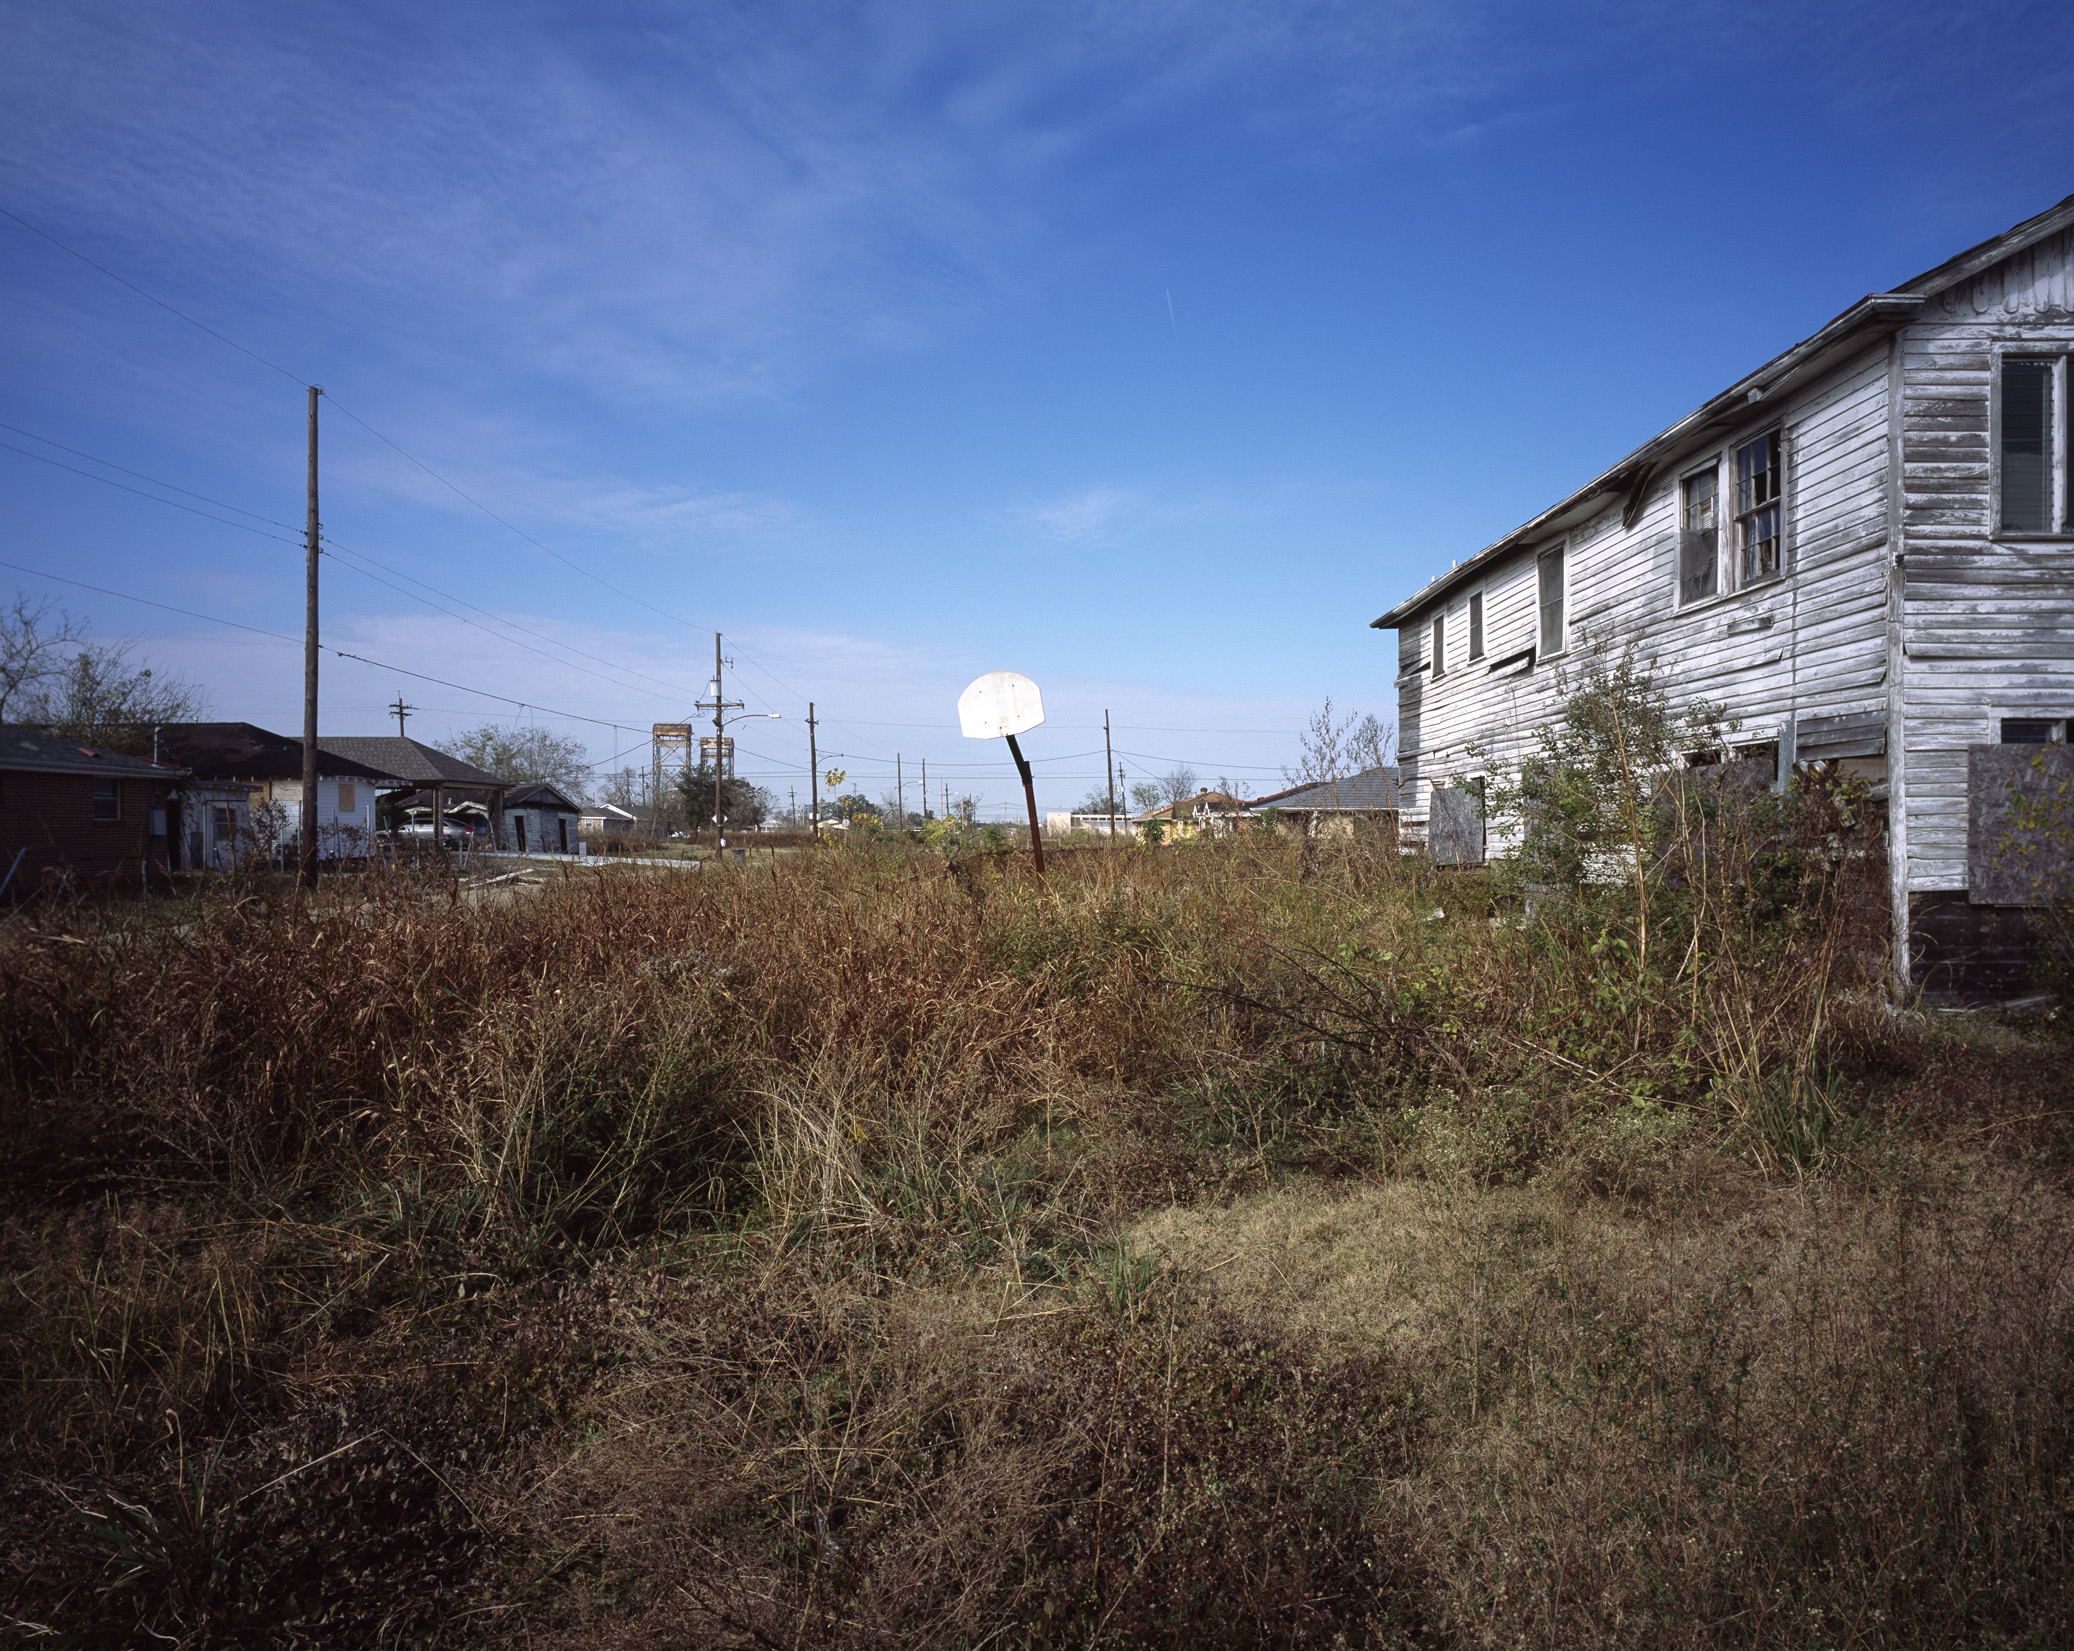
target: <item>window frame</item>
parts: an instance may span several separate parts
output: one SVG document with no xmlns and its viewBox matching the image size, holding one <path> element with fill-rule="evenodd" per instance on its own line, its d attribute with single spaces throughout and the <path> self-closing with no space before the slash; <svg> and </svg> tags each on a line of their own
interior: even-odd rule
<svg viewBox="0 0 2074 1651">
<path fill-rule="evenodd" d="M 2070 487 L 2068 446 L 2074 438 L 2074 405 L 2070 405 L 2070 363 L 2074 350 L 2045 348 L 2013 340 L 1998 346 L 1994 355 L 1990 402 L 1990 443 L 1991 539 L 2033 542 L 2074 539 L 2074 487 Z M 2004 521 L 2004 429 L 2006 368 L 2012 363 L 2049 364 L 2047 430 L 2052 446 L 2048 484 L 2048 525 L 2045 529 L 2009 528 Z"/>
<path fill-rule="evenodd" d="M 1481 587 L 1469 593 L 1466 606 L 1467 646 L 1466 662 L 1482 661 L 1486 654 L 1485 592 Z"/>
<path fill-rule="evenodd" d="M 91 779 L 91 817 L 94 824 L 121 823 L 123 819 L 122 804 L 122 784 L 119 776 L 93 775 Z M 104 802 L 108 811 L 104 812 Z"/>
<path fill-rule="evenodd" d="M 1728 577 L 1732 570 L 1724 565 L 1722 538 L 1723 490 L 1722 484 L 1723 452 L 1716 451 L 1704 462 L 1681 471 L 1677 477 L 1676 494 L 1678 549 L 1676 580 L 1679 608 L 1691 607 L 1715 600 L 1731 592 Z M 1689 488 L 1704 476 L 1711 484 L 1712 525 L 1707 531 L 1713 534 L 1711 589 L 1701 594 L 1688 594 L 1685 557 L 1686 534 L 1697 530 L 1688 528 Z"/>
<path fill-rule="evenodd" d="M 1429 636 L 1429 659 L 1430 667 L 1429 680 L 1437 680 L 1445 675 L 1445 626 L 1446 610 L 1444 604 L 1432 617 Z"/>
<path fill-rule="evenodd" d="M 1788 459 L 1784 425 L 1780 423 L 1731 442 L 1723 452 L 1723 458 L 1735 467 L 1729 479 L 1734 489 L 1731 518 L 1735 525 L 1733 551 L 1735 590 L 1747 590 L 1784 578 L 1790 567 L 1788 540 Z M 1743 510 L 1741 460 L 1743 453 L 1760 442 L 1771 442 L 1772 472 L 1775 478 L 1774 490 L 1769 499 Z M 1766 571 L 1752 573 L 1748 566 L 1748 549 L 1744 537 L 1745 524 L 1769 509 L 1776 511 L 1775 565 Z"/>
<path fill-rule="evenodd" d="M 1571 605 L 1568 601 L 1571 581 L 1567 558 L 1568 538 L 1561 538 L 1535 551 L 1536 582 L 1536 637 L 1537 659 L 1561 657 L 1568 652 L 1568 635 L 1571 619 Z M 1552 561 L 1558 567 L 1560 615 L 1556 645 L 1549 646 L 1548 625 L 1547 568 Z"/>
</svg>

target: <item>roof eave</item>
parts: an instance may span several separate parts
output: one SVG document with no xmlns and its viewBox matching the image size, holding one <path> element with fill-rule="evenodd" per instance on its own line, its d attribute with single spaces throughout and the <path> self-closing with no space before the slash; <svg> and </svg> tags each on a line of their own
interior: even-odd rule
<svg viewBox="0 0 2074 1651">
<path fill-rule="evenodd" d="M 1681 448 L 1697 441 L 1711 426 L 1744 421 L 1756 405 L 1785 390 L 1906 324 L 1923 307 L 1924 292 L 1901 291 L 1867 295 L 1807 338 L 1729 387 L 1546 511 L 1430 582 L 1427 586 L 1369 623 L 1372 628 L 1392 630 L 1501 558 L 1552 527 L 1557 520 L 1585 504 L 1612 493 L 1639 495 L 1654 478 L 1659 466 Z"/>
</svg>

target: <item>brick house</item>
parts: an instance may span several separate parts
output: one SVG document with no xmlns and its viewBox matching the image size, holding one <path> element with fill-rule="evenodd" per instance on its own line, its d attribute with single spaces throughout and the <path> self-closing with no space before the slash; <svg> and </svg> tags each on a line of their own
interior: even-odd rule
<svg viewBox="0 0 2074 1651">
<path fill-rule="evenodd" d="M 168 796 L 184 771 L 173 765 L 110 752 L 30 726 L 0 724 L 0 877 L 10 878 L 10 893 L 51 873 L 100 880 L 138 879 L 146 866 L 166 871 Z"/>
</svg>

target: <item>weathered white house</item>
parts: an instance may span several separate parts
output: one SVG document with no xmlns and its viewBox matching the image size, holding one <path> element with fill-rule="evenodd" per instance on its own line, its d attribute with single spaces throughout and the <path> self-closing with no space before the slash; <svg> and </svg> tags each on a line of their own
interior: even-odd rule
<svg viewBox="0 0 2074 1651">
<path fill-rule="evenodd" d="M 1454 566 L 1372 623 L 1397 631 L 1403 825 L 1446 859 L 1482 857 L 1473 744 L 1508 765 L 1528 751 L 1536 725 L 1557 709 L 1559 664 L 1588 641 L 1637 652 L 1677 702 L 1719 702 L 1743 724 L 1739 738 L 1788 762 L 1834 760 L 1863 775 L 1887 801 L 1897 970 L 1905 975 L 1944 948 L 1995 950 L 1985 837 L 2017 756 L 2068 766 L 2074 702 L 2074 498 L 2067 467 L 2074 436 L 2074 198 L 1892 289 L 1867 297 L 1506 537 Z"/>
<path fill-rule="evenodd" d="M 582 806 L 549 781 L 519 783 L 506 794 L 504 802 L 505 846 L 521 852 L 575 854 L 581 850 Z"/>
</svg>

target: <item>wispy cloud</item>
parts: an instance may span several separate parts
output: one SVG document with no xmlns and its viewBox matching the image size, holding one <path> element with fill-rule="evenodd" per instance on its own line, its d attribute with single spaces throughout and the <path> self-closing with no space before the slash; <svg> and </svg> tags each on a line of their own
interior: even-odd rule
<svg viewBox="0 0 2074 1651">
<path fill-rule="evenodd" d="M 1111 542 L 1143 508 L 1140 497 L 1124 489 L 1096 486 L 1023 505 L 1007 513 L 1012 526 L 1062 544 L 1087 546 Z"/>
</svg>

